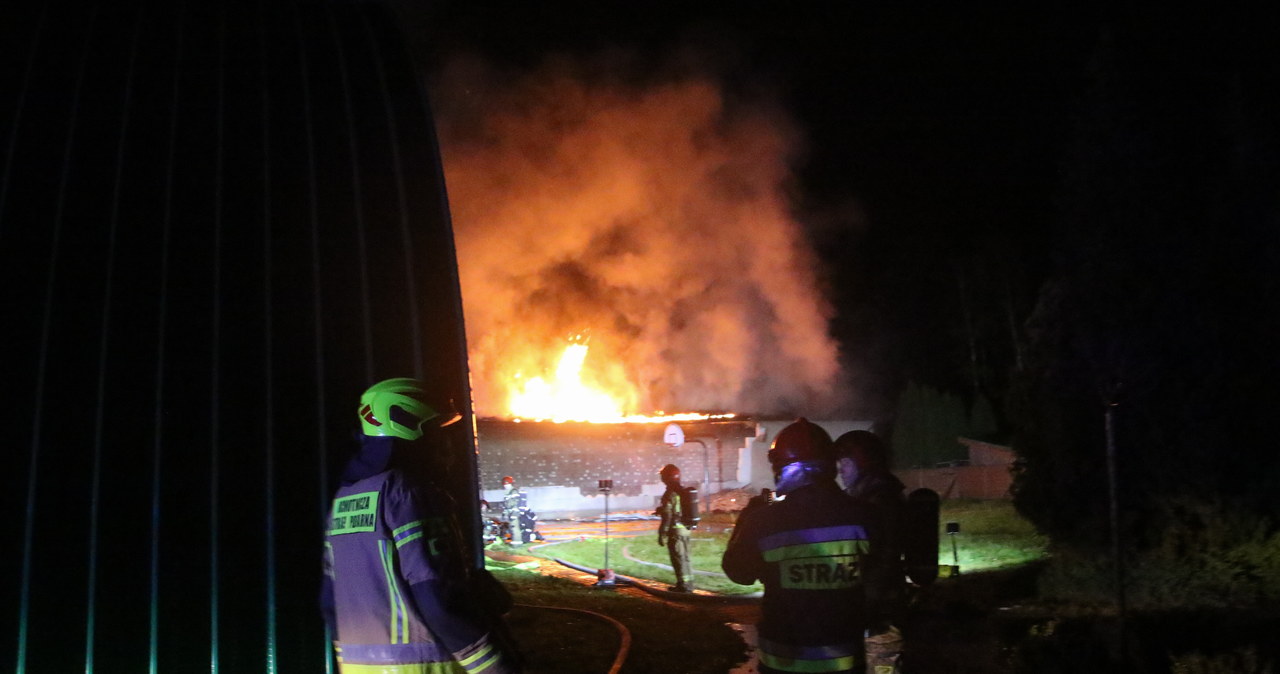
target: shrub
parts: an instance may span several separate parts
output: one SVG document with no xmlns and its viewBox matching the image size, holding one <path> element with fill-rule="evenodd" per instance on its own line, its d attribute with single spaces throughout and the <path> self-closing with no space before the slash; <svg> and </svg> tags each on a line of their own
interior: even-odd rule
<svg viewBox="0 0 1280 674">
<path fill-rule="evenodd" d="M 1208 655 L 1197 652 L 1178 656 L 1171 657 L 1171 674 L 1270 674 L 1275 671 L 1274 667 L 1260 658 L 1255 647 L 1250 646 L 1237 649 L 1227 653 Z"/>
<path fill-rule="evenodd" d="M 1280 535 L 1267 519 L 1219 503 L 1181 500 L 1167 503 L 1154 536 L 1155 544 L 1143 552 L 1126 556 L 1123 573 L 1128 606 L 1137 609 L 1249 608 L 1280 600 Z M 1112 603 L 1115 597 L 1115 570 L 1108 556 L 1056 548 L 1040 583 L 1042 598 L 1081 604 Z"/>
</svg>

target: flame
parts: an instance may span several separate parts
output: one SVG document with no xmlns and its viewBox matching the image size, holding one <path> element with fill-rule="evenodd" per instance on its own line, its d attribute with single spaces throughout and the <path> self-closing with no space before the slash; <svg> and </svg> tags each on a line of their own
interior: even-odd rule
<svg viewBox="0 0 1280 674">
<path fill-rule="evenodd" d="M 558 360 L 553 377 L 533 376 L 521 382 L 514 382 L 509 407 L 511 415 L 516 421 L 525 420 L 564 422 L 570 421 L 600 423 L 652 423 L 700 420 L 715 418 L 733 418 L 733 414 L 712 414 L 689 413 L 667 414 L 659 411 L 652 415 L 629 413 L 620 400 L 636 400 L 636 390 L 617 391 L 612 393 L 590 385 L 583 381 L 583 371 L 589 349 L 586 343 L 573 341 L 565 349 Z M 518 373 L 516 379 L 524 379 Z"/>
</svg>

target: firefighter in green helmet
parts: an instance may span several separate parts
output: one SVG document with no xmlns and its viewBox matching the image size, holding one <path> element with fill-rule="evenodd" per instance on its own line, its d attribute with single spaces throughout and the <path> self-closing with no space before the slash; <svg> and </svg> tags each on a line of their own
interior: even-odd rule
<svg viewBox="0 0 1280 674">
<path fill-rule="evenodd" d="M 400 378 L 381 381 L 363 392 L 358 410 L 362 431 L 360 448 L 345 469 L 333 500 L 325 538 L 321 606 L 333 638 L 340 671 L 346 674 L 372 672 L 385 674 L 476 673 L 508 674 L 519 671 L 518 656 L 508 640 L 498 612 L 504 609 L 476 599 L 496 583 L 465 563 L 455 508 L 444 492 L 419 482 L 406 467 L 421 452 L 430 451 L 435 430 L 459 420 L 460 415 L 445 411 L 449 405 L 429 404 L 425 384 L 414 379 Z"/>
</svg>

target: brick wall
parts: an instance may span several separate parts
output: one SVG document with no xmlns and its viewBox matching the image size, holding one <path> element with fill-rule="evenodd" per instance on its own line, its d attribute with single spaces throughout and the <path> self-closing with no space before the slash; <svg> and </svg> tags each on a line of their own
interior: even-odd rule
<svg viewBox="0 0 1280 674">
<path fill-rule="evenodd" d="M 597 480 L 613 479 L 614 489 L 610 496 L 610 510 L 651 509 L 663 490 L 657 473 L 666 463 L 673 463 L 681 468 L 683 483 L 702 483 L 704 470 L 704 449 L 692 439 L 700 439 L 707 446 L 705 456 L 711 491 L 737 486 L 739 450 L 756 433 L 755 422 L 728 421 L 681 423 L 688 440 L 680 449 L 662 444 L 664 424 L 560 424 L 478 420 L 477 427 L 481 492 L 490 503 L 500 500 L 502 476 L 514 476 L 517 485 L 528 494 L 530 507 L 545 517 L 555 514 L 604 510 Z M 716 438 L 720 441 L 721 452 L 716 451 Z M 718 480 L 723 473 L 723 486 Z"/>
</svg>

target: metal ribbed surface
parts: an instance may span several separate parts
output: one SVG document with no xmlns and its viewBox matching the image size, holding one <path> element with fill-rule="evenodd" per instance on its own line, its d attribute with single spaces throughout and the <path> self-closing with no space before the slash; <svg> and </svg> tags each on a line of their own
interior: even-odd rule
<svg viewBox="0 0 1280 674">
<path fill-rule="evenodd" d="M 87 671 L 323 672 L 328 644 L 315 606 L 322 522 L 334 472 L 353 448 L 355 398 L 371 381 L 392 376 L 424 376 L 469 413 L 464 342 L 453 245 L 432 123 L 414 66 L 389 15 L 377 4 L 268 3 L 233 11 L 219 3 L 157 3 L 143 9 L 108 2 L 94 12 L 7 6 L 0 33 L 0 234 L 6 398 L 2 418 L 10 450 L 3 498 L 13 534 L 3 552 L 2 629 L 17 672 Z M 476 504 L 474 446 L 470 424 L 456 424 L 447 449 L 425 468 L 445 477 L 461 504 Z"/>
</svg>

